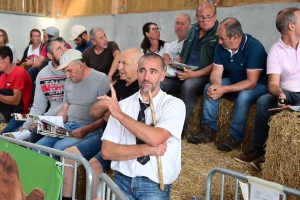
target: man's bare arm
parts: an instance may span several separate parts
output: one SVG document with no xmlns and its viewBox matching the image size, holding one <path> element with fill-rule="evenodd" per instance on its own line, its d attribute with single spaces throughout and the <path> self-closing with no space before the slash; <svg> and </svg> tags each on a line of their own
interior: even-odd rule
<svg viewBox="0 0 300 200">
<path fill-rule="evenodd" d="M 0 102 L 4 103 L 9 105 L 18 106 L 22 99 L 22 92 L 20 90 L 16 89 L 14 89 L 13 92 L 13 96 L 9 96 L 3 95 L 0 94 Z"/>
<path fill-rule="evenodd" d="M 118 68 L 118 64 L 120 57 L 119 59 L 121 52 L 120 54 L 120 50 L 116 50 L 113 54 L 114 59 L 111 66 L 110 70 L 108 74 L 109 79 L 112 81 L 112 77 L 115 72 Z"/>
</svg>

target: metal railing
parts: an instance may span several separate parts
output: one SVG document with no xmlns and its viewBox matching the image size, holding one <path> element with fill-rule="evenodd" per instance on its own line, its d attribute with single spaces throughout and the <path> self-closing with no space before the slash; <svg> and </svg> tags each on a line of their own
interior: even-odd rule
<svg viewBox="0 0 300 200">
<path fill-rule="evenodd" d="M 212 179 L 215 173 L 220 173 L 222 174 L 221 185 L 221 194 L 220 199 L 223 200 L 224 198 L 225 174 L 226 175 L 236 178 L 235 179 L 235 188 L 234 199 L 237 200 L 238 198 L 238 189 L 239 180 L 241 180 L 249 182 L 249 180 L 254 181 L 268 188 L 276 188 L 276 190 L 281 190 L 282 192 L 282 199 L 285 200 L 286 198 L 286 194 L 292 195 L 296 197 L 300 197 L 300 191 L 293 188 L 288 187 L 272 182 L 261 179 L 256 177 L 250 176 L 231 170 L 223 168 L 213 168 L 209 173 L 207 177 L 206 182 L 205 200 L 209 200 L 211 199 L 211 195 Z"/>
</svg>

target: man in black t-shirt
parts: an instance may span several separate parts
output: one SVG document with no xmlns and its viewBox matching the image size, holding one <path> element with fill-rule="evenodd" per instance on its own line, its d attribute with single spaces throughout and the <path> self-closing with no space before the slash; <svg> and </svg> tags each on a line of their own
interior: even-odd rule
<svg viewBox="0 0 300 200">
<path fill-rule="evenodd" d="M 91 29 L 90 34 L 90 39 L 93 44 L 93 46 L 91 46 L 84 50 L 82 56 L 87 66 L 88 66 L 96 70 L 104 73 L 108 76 L 112 83 L 116 78 L 118 65 L 118 64 L 120 53 L 120 51 L 118 45 L 113 41 L 108 41 L 105 33 L 104 30 L 98 27 L 95 27 Z"/>
<path fill-rule="evenodd" d="M 123 51 L 120 56 L 118 68 L 120 79 L 113 86 L 116 92 L 117 98 L 119 101 L 124 99 L 130 96 L 139 91 L 138 77 L 137 72 L 139 59 L 142 57 L 143 53 L 138 49 L 134 48 L 130 48 Z M 101 155 L 101 144 L 102 146 L 101 136 L 98 134 L 93 137 L 87 138 L 81 142 L 65 150 L 67 152 L 82 156 L 87 159 L 92 167 L 94 178 L 94 188 L 96 187 L 96 183 L 100 174 L 105 170 L 110 168 L 110 161 L 103 159 Z M 97 121 L 87 126 L 83 127 L 83 129 L 78 131 L 76 134 L 83 134 L 90 129 L 97 127 L 97 129 L 105 126 L 110 114 L 107 107 L 102 106 L 98 106 L 98 101 L 91 107 L 90 114 L 94 117 L 98 118 Z M 63 200 L 71 199 L 73 187 L 73 177 L 74 169 L 70 167 L 66 167 L 65 169 L 63 189 Z M 71 160 L 66 159 L 66 164 L 73 164 L 75 163 Z M 106 94 L 111 97 L 111 90 Z M 78 165 L 82 165 L 79 162 Z M 95 188 L 94 193 L 95 195 Z"/>
</svg>

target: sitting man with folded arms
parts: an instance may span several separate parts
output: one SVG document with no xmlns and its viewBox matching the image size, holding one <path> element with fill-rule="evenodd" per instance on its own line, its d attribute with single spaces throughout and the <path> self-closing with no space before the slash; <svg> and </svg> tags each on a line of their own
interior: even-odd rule
<svg viewBox="0 0 300 200">
<path fill-rule="evenodd" d="M 300 37 L 300 12 L 299 8 L 293 7 L 292 7 L 281 10 L 278 14 L 276 20 L 276 26 L 281 35 L 278 42 L 271 47 L 267 60 L 268 87 L 269 93 L 262 96 L 258 99 L 253 133 L 252 138 L 252 149 L 244 154 L 238 155 L 234 157 L 235 160 L 244 163 L 251 163 L 255 168 L 259 170 L 261 165 L 265 160 L 264 156 L 265 152 L 264 148 L 269 134 L 269 127 L 268 122 L 272 114 L 267 109 L 281 107 L 287 105 L 279 103 L 279 99 L 287 99 L 290 105 L 296 106 L 300 106 L 300 47 L 299 43 Z"/>
<path fill-rule="evenodd" d="M 124 50 L 121 54 L 118 67 L 120 78 L 113 86 L 116 91 L 118 102 L 134 94 L 139 90 L 139 86 L 137 78 L 138 61 L 142 57 L 143 53 L 139 49 L 135 48 L 131 48 Z M 95 194 L 95 189 L 100 173 L 110 168 L 110 160 L 104 160 L 101 155 L 101 135 L 98 135 L 87 139 L 65 150 L 67 152 L 82 156 L 88 160 L 92 166 L 94 179 L 94 196 Z M 90 111 L 91 115 L 99 119 L 92 124 L 91 124 L 86 127 L 87 129 L 92 126 L 104 127 L 108 118 L 109 114 L 107 106 L 99 106 L 97 101 L 92 107 Z M 70 167 L 66 167 L 64 175 L 63 194 L 63 200 L 71 199 L 73 184 L 73 175 L 74 169 Z M 66 159 L 66 163 L 71 164 L 75 163 L 72 160 Z M 106 94 L 111 97 L 111 90 Z M 82 165 L 79 162 L 78 165 Z"/>
<path fill-rule="evenodd" d="M 47 56 L 51 59 L 48 63 L 38 74 L 36 80 L 36 84 L 35 95 L 33 105 L 30 110 L 30 114 L 39 115 L 55 116 L 62 108 L 63 99 L 64 93 L 64 83 L 67 77 L 63 71 L 56 71 L 59 65 L 59 61 L 63 52 L 67 51 L 66 44 L 64 39 L 60 37 L 52 37 L 46 45 L 47 51 Z M 43 137 L 43 135 L 37 133 L 37 125 L 31 118 L 27 118 L 27 119 L 20 131 L 22 131 L 22 129 L 26 129 L 31 131 L 28 141 L 29 142 L 35 143 Z M 50 104 L 48 109 L 47 111 L 48 104 Z"/>
<path fill-rule="evenodd" d="M 250 35 L 243 33 L 241 24 L 236 18 L 227 18 L 220 23 L 217 32 L 219 39 L 219 43 L 216 47 L 214 57 L 213 69 L 210 78 L 210 83 L 205 86 L 203 97 L 203 111 L 202 122 L 203 128 L 202 132 L 198 135 L 187 138 L 188 142 L 196 144 L 210 142 L 215 142 L 218 130 L 217 117 L 220 98 L 226 98 L 235 100 L 234 110 L 230 126 L 230 130 L 224 143 L 218 144 L 217 150 L 229 152 L 238 147 L 244 138 L 244 129 L 246 125 L 251 104 L 256 102 L 259 97 L 267 93 L 267 87 L 266 64 L 267 54 L 262 44 L 256 39 Z M 229 74 L 229 78 L 221 78 L 224 71 Z"/>
<path fill-rule="evenodd" d="M 112 97 L 106 96 L 99 97 L 99 105 L 103 106 L 107 106 L 111 115 L 102 138 L 102 148 L 101 152 L 104 159 L 111 160 L 111 168 L 116 171 L 114 178 L 114 182 L 125 194 L 130 199 L 170 199 L 171 185 L 177 178 L 181 170 L 181 133 L 184 121 L 185 113 L 185 104 L 179 99 L 167 94 L 160 89 L 160 82 L 165 78 L 164 61 L 160 56 L 154 53 L 148 53 L 141 58 L 138 65 L 138 79 L 140 90 L 133 95 L 119 102 L 117 101 L 115 91 L 111 85 Z M 164 189 L 160 190 L 157 156 L 161 156 Z M 150 99 L 148 92 L 151 91 L 153 98 L 153 110 L 149 107 Z M 152 119 L 152 114 L 156 116 L 156 124 Z"/>
<path fill-rule="evenodd" d="M 20 121 L 16 121 L 13 117 L 11 120 L 11 113 L 20 113 L 24 114 L 28 113 L 30 100 L 32 93 L 32 82 L 30 76 L 27 71 L 22 68 L 18 67 L 13 64 L 13 53 L 10 47 L 6 46 L 2 46 L 0 49 L 0 72 L 3 72 L 0 77 L 0 123 L 5 123 L 10 121 L 6 129 L 6 133 L 12 131 L 20 126 Z"/>
<path fill-rule="evenodd" d="M 61 150 L 63 150 L 78 143 L 84 139 L 82 138 L 88 138 L 98 134 L 102 134 L 102 129 L 91 128 L 88 133 L 82 134 L 81 131 L 84 127 L 96 121 L 96 119 L 90 115 L 90 110 L 93 104 L 97 101 L 97 97 L 106 94 L 108 91 L 110 82 L 107 76 L 103 73 L 97 71 L 86 66 L 82 58 L 82 54 L 79 50 L 70 49 L 63 54 L 60 59 L 60 66 L 55 70 L 63 70 L 68 79 L 65 81 L 63 103 L 61 111 L 57 115 L 63 117 L 64 125 L 67 130 L 70 130 L 73 137 L 61 138 L 46 136 L 37 142 L 37 144 Z"/>
</svg>

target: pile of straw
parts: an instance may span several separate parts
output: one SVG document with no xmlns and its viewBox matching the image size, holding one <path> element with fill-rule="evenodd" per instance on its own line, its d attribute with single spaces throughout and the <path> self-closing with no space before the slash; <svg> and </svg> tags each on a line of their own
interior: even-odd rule
<svg viewBox="0 0 300 200">
<path fill-rule="evenodd" d="M 270 127 L 269 133 L 269 137 L 266 144 L 266 162 L 262 165 L 263 171 L 263 178 L 267 180 L 281 184 L 285 186 L 291 187 L 300 190 L 300 178 L 299 173 L 300 167 L 300 153 L 299 149 L 300 145 L 300 122 L 299 113 L 297 112 L 282 111 L 272 117 L 269 123 Z"/>
</svg>

